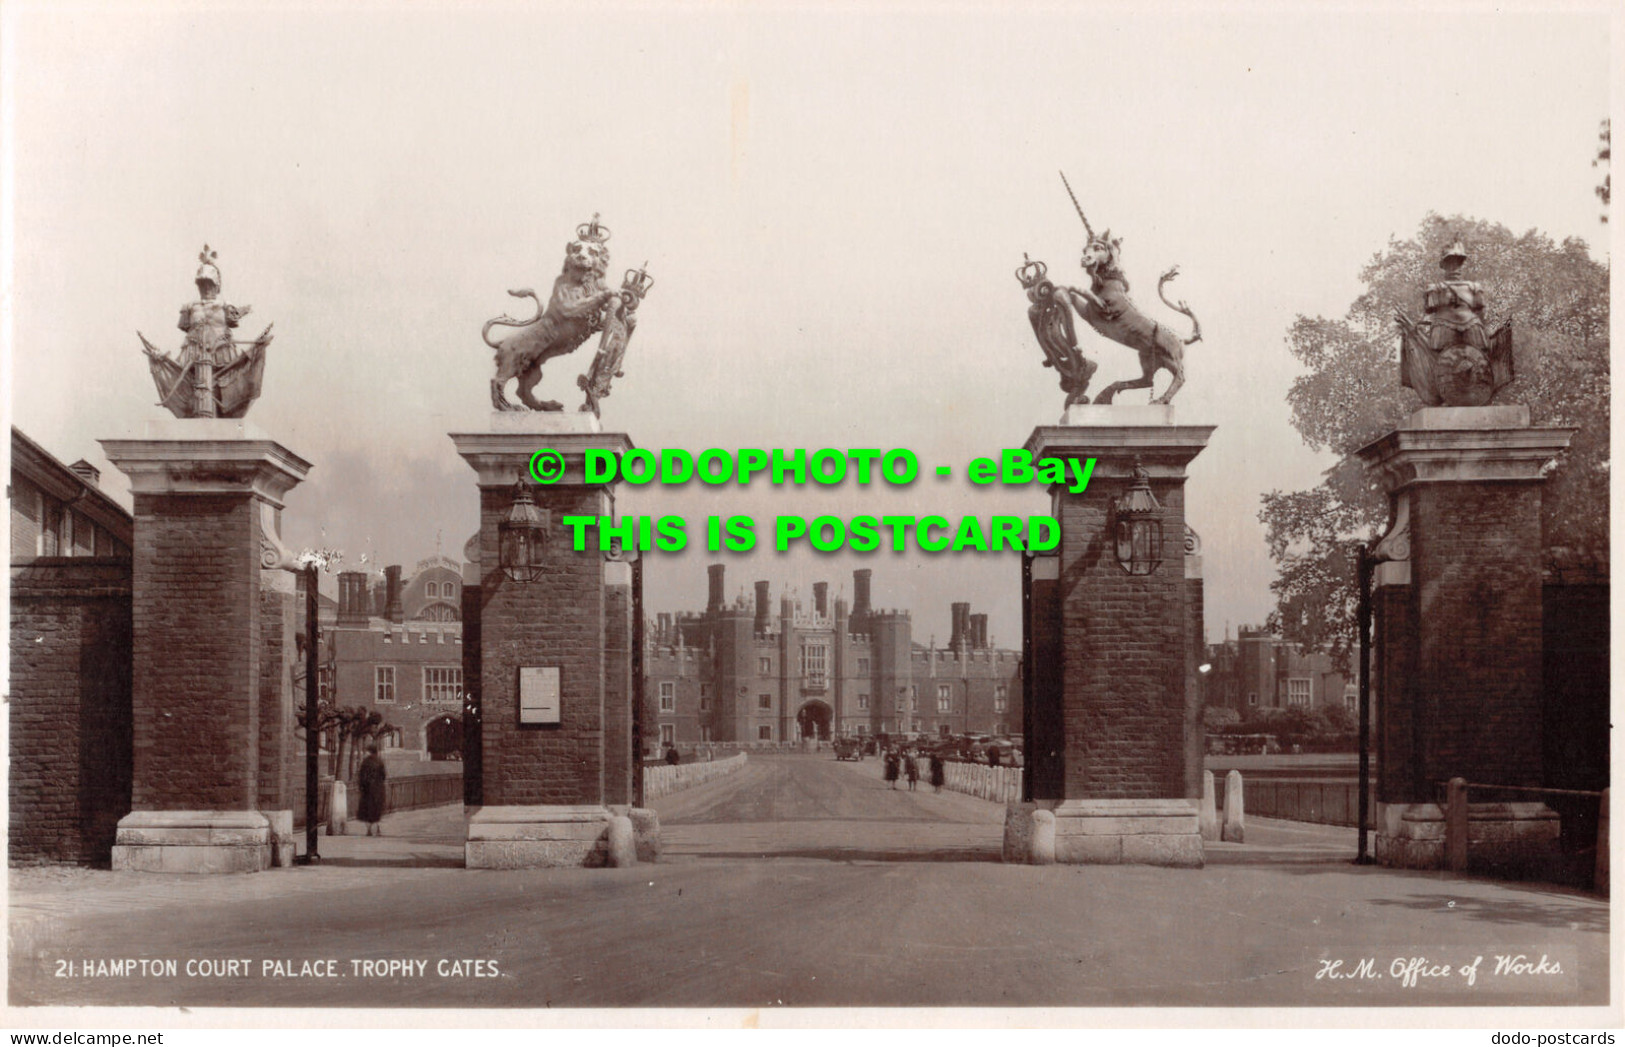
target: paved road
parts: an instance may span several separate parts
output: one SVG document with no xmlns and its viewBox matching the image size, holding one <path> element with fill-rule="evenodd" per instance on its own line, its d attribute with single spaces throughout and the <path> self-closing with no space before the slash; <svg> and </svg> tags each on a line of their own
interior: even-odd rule
<svg viewBox="0 0 1625 1047">
<path fill-rule="evenodd" d="M 1086 866 L 1022 867 L 988 860 L 1001 809 L 964 796 L 894 793 L 877 780 L 876 764 L 842 765 L 815 756 L 753 757 L 751 771 L 661 800 L 672 860 L 624 870 L 485 871 L 411 865 L 402 855 L 443 855 L 455 848 L 458 809 L 412 812 L 386 820 L 387 838 L 323 841 L 326 865 L 247 876 L 183 877 L 76 870 L 12 871 L 9 997 L 13 1004 L 59 1003 L 212 1006 L 1124 1006 L 1568 1005 L 1606 1001 L 1608 904 L 1603 899 L 1554 888 L 1352 867 L 1334 853 L 1326 830 L 1249 824 L 1269 862 L 1239 858 L 1255 844 L 1217 848 L 1206 870 Z M 1410 956 L 1467 965 L 1484 955 L 1484 971 L 1471 988 L 1460 975 L 1404 986 L 1390 964 Z M 1521 953 L 1558 961 L 1560 974 L 1493 977 L 1493 956 Z M 123 957 L 174 960 L 178 975 L 103 975 L 95 962 Z M 1375 977 L 1334 981 L 1316 977 L 1325 961 L 1369 959 Z M 187 976 L 186 960 L 248 960 L 247 973 Z M 330 961 L 336 978 L 299 975 L 305 961 Z M 366 965 L 391 960 L 424 961 L 409 974 Z M 495 964 L 495 977 L 473 977 L 475 959 Z"/>
<path fill-rule="evenodd" d="M 651 806 L 660 814 L 667 855 L 673 858 L 805 857 L 849 861 L 919 860 L 1000 861 L 1004 808 L 962 794 L 933 792 L 927 782 L 910 792 L 902 782 L 894 790 L 882 779 L 879 760 L 837 762 L 828 753 L 752 758 L 738 774 L 656 800 Z"/>
</svg>

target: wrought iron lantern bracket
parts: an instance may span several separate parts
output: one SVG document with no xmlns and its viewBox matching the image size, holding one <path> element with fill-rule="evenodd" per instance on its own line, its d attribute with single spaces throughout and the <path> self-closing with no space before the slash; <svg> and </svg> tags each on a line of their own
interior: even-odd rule
<svg viewBox="0 0 1625 1047">
<path fill-rule="evenodd" d="M 1148 473 L 1137 460 L 1133 470 L 1133 483 L 1114 507 L 1114 550 L 1119 564 L 1129 575 L 1144 576 L 1155 573 L 1163 559 L 1163 531 L 1162 508 L 1151 491 Z"/>
</svg>

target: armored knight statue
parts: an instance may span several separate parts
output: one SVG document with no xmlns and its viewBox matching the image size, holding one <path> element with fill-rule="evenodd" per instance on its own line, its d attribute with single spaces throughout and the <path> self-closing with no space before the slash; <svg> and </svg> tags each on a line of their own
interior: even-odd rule
<svg viewBox="0 0 1625 1047">
<path fill-rule="evenodd" d="M 1423 317 L 1415 322 L 1402 310 L 1395 314 L 1401 333 L 1401 383 L 1417 392 L 1425 406 L 1485 406 L 1513 379 L 1513 333 L 1510 319 L 1492 333 L 1487 332 L 1484 320 L 1486 304 L 1480 285 L 1461 277 L 1460 272 L 1468 258 L 1464 246 L 1459 240 L 1448 248 L 1439 265 L 1446 276 L 1425 291 Z"/>
<path fill-rule="evenodd" d="M 488 321 L 482 329 L 482 340 L 495 351 L 496 376 L 491 381 L 492 404 L 497 410 L 563 411 L 562 402 L 537 400 L 533 393 L 542 376 L 542 363 L 577 350 L 590 336 L 603 330 L 613 302 L 624 303 L 623 292 L 604 287 L 603 279 L 610 257 L 606 244 L 611 232 L 594 215 L 592 221 L 578 226 L 575 239 L 566 245 L 564 264 L 545 309 L 533 289 L 509 290 L 511 296 L 532 299 L 537 315 L 523 321 L 505 315 Z M 505 385 L 517 378 L 516 392 L 523 407 L 506 399 Z M 514 329 L 492 338 L 492 329 L 498 326 Z"/>
<path fill-rule="evenodd" d="M 1164 286 L 1179 275 L 1177 265 L 1163 273 L 1157 291 L 1164 304 L 1190 319 L 1193 333 L 1182 341 L 1173 329 L 1144 315 L 1128 296 L 1129 284 L 1120 266 L 1121 238 L 1113 238 L 1108 230 L 1096 236 L 1063 172 L 1061 176 L 1088 237 L 1079 263 L 1091 279 L 1089 288 L 1067 287 L 1055 295 L 1056 303 L 1069 302 L 1081 318 L 1101 335 L 1137 352 L 1142 375 L 1137 378 L 1113 383 L 1096 396 L 1096 404 L 1111 404 L 1116 394 L 1129 389 L 1152 389 L 1157 370 L 1168 370 L 1173 378 L 1167 390 L 1151 403 L 1168 404 L 1184 383 L 1183 347 L 1202 339 L 1200 324 L 1183 299 L 1176 304 L 1165 298 Z M 1072 326 L 1069 317 L 1061 328 L 1056 312 L 1034 295 L 1043 278 L 1039 275 L 1028 291 L 1034 310 L 1029 312 L 1047 356 L 1053 344 L 1064 347 Z M 1074 369 L 1070 381 L 1063 369 L 1063 388 L 1071 381 L 1066 404 L 1089 402 L 1082 390 L 1088 379 L 1083 369 Z M 1025 287 L 1029 279 L 1017 273 Z M 1041 322 L 1049 332 L 1037 330 Z M 1095 368 L 1090 363 L 1086 371 L 1091 374 Z"/>
<path fill-rule="evenodd" d="M 1016 270 L 1016 277 L 1026 291 L 1030 304 L 1028 318 L 1045 357 L 1043 366 L 1055 368 L 1060 378 L 1060 385 L 1066 395 L 1065 408 L 1077 403 L 1089 403 L 1086 392 L 1090 379 L 1099 365 L 1082 355 L 1077 346 L 1070 305 L 1064 291 L 1047 279 L 1047 266 L 1041 261 L 1034 261 L 1024 254 L 1024 265 Z"/>
<path fill-rule="evenodd" d="M 178 418 L 218 417 L 241 418 L 260 393 L 266 349 L 272 339 L 270 324 L 252 343 L 233 339 L 232 333 L 252 307 L 237 307 L 218 300 L 222 284 L 216 253 L 205 245 L 199 256 L 200 265 L 194 277 L 200 299 L 181 308 L 178 327 L 186 334 L 178 360 L 156 349 L 138 330 L 162 404 Z M 248 346 L 239 352 L 238 345 Z"/>
<path fill-rule="evenodd" d="M 578 377 L 577 383 L 587 396 L 580 409 L 600 417 L 600 401 L 609 396 L 612 378 L 624 376 L 621 369 L 630 337 L 637 324 L 636 310 L 654 282 L 647 272 L 645 267 L 626 271 L 618 299 L 610 302 L 606 308 L 599 348 L 587 373 Z"/>
</svg>

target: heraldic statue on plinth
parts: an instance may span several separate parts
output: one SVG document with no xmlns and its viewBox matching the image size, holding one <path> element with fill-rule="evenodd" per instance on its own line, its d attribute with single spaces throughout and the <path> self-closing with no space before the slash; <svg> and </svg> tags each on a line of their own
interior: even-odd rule
<svg viewBox="0 0 1625 1047">
<path fill-rule="evenodd" d="M 601 400 L 609 396 L 612 379 L 621 376 L 627 345 L 637 323 L 637 308 L 653 283 L 645 268 L 626 271 L 619 291 L 604 285 L 610 255 L 606 244 L 611 234 L 595 213 L 592 220 L 577 227 L 576 238 L 566 245 L 564 262 L 545 307 L 533 289 L 509 290 L 510 296 L 532 299 L 537 313 L 526 320 L 504 315 L 486 322 L 480 337 L 495 353 L 495 373 L 490 386 L 493 407 L 499 411 L 563 411 L 562 402 L 537 400 L 534 392 L 542 377 L 542 364 L 575 351 L 594 334 L 600 334 L 599 350 L 588 372 L 576 380 L 586 397 L 579 410 L 599 415 Z M 517 405 L 508 400 L 504 391 L 509 380 L 516 380 Z M 510 328 L 495 334 L 493 328 Z"/>
<path fill-rule="evenodd" d="M 1401 384 L 1416 391 L 1425 406 L 1485 406 L 1513 379 L 1513 333 L 1510 319 L 1492 333 L 1487 332 L 1484 317 L 1486 302 L 1479 284 L 1461 278 L 1460 271 L 1468 258 L 1463 245 L 1459 240 L 1449 248 L 1439 264 L 1446 276 L 1425 291 L 1424 316 L 1415 322 L 1402 310 L 1395 316 L 1402 333 Z"/>
<path fill-rule="evenodd" d="M 205 245 L 199 256 L 200 262 L 195 278 L 200 300 L 182 307 L 178 326 L 186 335 L 178 361 L 157 349 L 138 330 L 162 404 L 178 418 L 220 417 L 241 419 L 260 393 L 267 348 L 272 339 L 271 324 L 252 342 L 234 340 L 231 333 L 252 308 L 232 306 L 219 300 L 222 278 L 215 262 L 218 254 Z"/>
<path fill-rule="evenodd" d="M 1158 282 L 1158 295 L 1165 305 L 1189 318 L 1193 331 L 1182 340 L 1172 328 L 1143 314 L 1129 297 L 1129 283 L 1120 266 L 1121 238 L 1112 237 L 1110 230 L 1095 234 L 1063 172 L 1061 176 L 1088 238 L 1079 263 L 1091 280 L 1088 288 L 1059 286 L 1048 278 L 1046 265 L 1027 256 L 1016 274 L 1029 299 L 1028 318 L 1045 357 L 1043 366 L 1057 369 L 1067 408 L 1090 402 L 1086 391 L 1098 365 L 1079 351 L 1071 309 L 1100 335 L 1137 353 L 1142 374 L 1138 378 L 1115 382 L 1098 394 L 1095 404 L 1112 404 L 1117 393 L 1137 389 L 1152 390 L 1156 372 L 1166 369 L 1173 380 L 1163 394 L 1150 400 L 1154 404 L 1168 405 L 1185 382 L 1183 348 L 1202 339 L 1200 323 L 1185 301 L 1169 302 L 1163 288 L 1178 276 L 1178 265 L 1165 271 Z"/>
</svg>

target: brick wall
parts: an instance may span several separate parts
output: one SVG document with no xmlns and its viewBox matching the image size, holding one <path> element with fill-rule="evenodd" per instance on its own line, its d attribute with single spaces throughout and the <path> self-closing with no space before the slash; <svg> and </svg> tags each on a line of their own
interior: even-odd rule
<svg viewBox="0 0 1625 1047">
<path fill-rule="evenodd" d="M 260 581 L 258 524 L 254 497 L 245 495 L 136 495 L 133 582 L 134 807 L 138 810 L 246 810 L 258 807 L 260 658 Z"/>
<path fill-rule="evenodd" d="M 1445 779 L 1457 775 L 1504 784 L 1538 785 L 1541 774 L 1541 490 L 1536 484 L 1422 484 L 1412 489 L 1412 569 L 1417 601 L 1419 695 L 1425 703 L 1423 714 L 1429 725 L 1423 755 L 1429 779 Z"/>
<path fill-rule="evenodd" d="M 1372 593 L 1374 666 L 1372 670 L 1371 693 L 1376 715 L 1373 743 L 1376 755 L 1377 799 L 1385 803 L 1424 802 L 1432 798 L 1422 779 L 1420 763 L 1414 759 L 1416 735 L 1423 727 L 1414 698 L 1415 674 L 1415 593 L 1411 585 L 1388 585 L 1374 588 Z"/>
<path fill-rule="evenodd" d="M 1545 784 L 1555 787 L 1599 791 L 1609 785 L 1610 699 L 1610 587 L 1607 583 L 1546 585 L 1543 590 L 1543 660 Z"/>
<path fill-rule="evenodd" d="M 603 803 L 604 599 L 601 556 L 595 551 L 573 552 L 560 519 L 564 515 L 602 516 L 608 513 L 608 499 L 598 490 L 563 484 L 535 488 L 536 506 L 550 515 L 554 526 L 545 580 L 524 585 L 507 579 L 499 567 L 498 526 L 511 508 L 512 490 L 507 485 L 481 488 L 480 598 L 483 801 L 489 805 L 567 805 Z M 521 666 L 559 666 L 562 722 L 556 726 L 518 724 L 518 679 Z"/>
<path fill-rule="evenodd" d="M 292 575 L 284 588 L 262 587 L 260 595 L 260 628 L 262 648 L 259 669 L 259 748 L 261 764 L 259 772 L 259 808 L 263 810 L 292 809 L 296 804 L 294 789 L 296 782 L 300 790 L 298 802 L 302 803 L 303 769 L 303 750 L 294 737 L 295 702 L 303 708 L 303 694 L 293 694 L 293 668 L 298 656 L 296 640 L 296 596 L 291 590 Z"/>
<path fill-rule="evenodd" d="M 483 804 L 483 778 L 481 716 L 481 622 L 482 588 L 478 585 L 464 585 L 461 590 L 461 606 L 464 642 L 462 648 L 464 689 L 466 695 L 463 719 L 464 804 L 475 808 Z"/>
<path fill-rule="evenodd" d="M 1023 720 L 1032 800 L 1064 799 L 1067 759 L 1063 703 L 1064 651 L 1061 628 L 1060 581 L 1035 578 L 1031 582 L 1030 604 L 1031 666 L 1025 671 L 1031 686 L 1031 694 L 1025 702 Z"/>
<path fill-rule="evenodd" d="M 1185 796 L 1185 676 L 1190 655 L 1183 558 L 1183 480 L 1153 479 L 1150 487 L 1163 508 L 1165 559 L 1154 574 L 1132 577 L 1115 561 L 1111 508 L 1133 481 L 1102 476 L 1099 470 L 1082 497 L 1063 493 L 1056 498 L 1062 535 L 1059 590 L 1063 645 L 1062 698 L 1066 743 L 1065 797 L 1107 799 Z"/>
<path fill-rule="evenodd" d="M 1202 794 L 1203 772 L 1205 768 L 1205 727 L 1203 721 L 1203 694 L 1200 673 L 1196 670 L 1205 658 L 1204 581 L 1199 577 L 1187 577 L 1184 582 L 1186 591 L 1186 626 L 1188 658 L 1185 677 L 1186 683 L 1184 711 L 1184 797 L 1200 798 Z"/>
<path fill-rule="evenodd" d="M 1533 484 L 1420 484 L 1400 494 L 1411 501 L 1411 585 L 1378 587 L 1374 593 L 1376 663 L 1373 683 L 1377 707 L 1378 797 L 1382 802 L 1431 802 L 1436 782 L 1460 775 L 1472 781 L 1514 785 L 1540 785 L 1551 761 L 1543 735 L 1551 715 L 1543 703 L 1543 634 L 1556 626 L 1550 615 L 1543 625 L 1540 568 L 1540 488 Z"/>
<path fill-rule="evenodd" d="M 641 767 L 641 754 L 634 760 L 632 725 L 632 597 L 630 564 L 604 565 L 607 584 L 604 593 L 605 620 L 604 685 L 604 802 L 610 804 L 632 804 L 634 767 Z"/>
<path fill-rule="evenodd" d="M 10 790 L 9 861 L 15 862 L 107 863 L 117 821 L 131 809 L 131 569 L 128 559 L 39 560 L 11 570 Z"/>
</svg>

